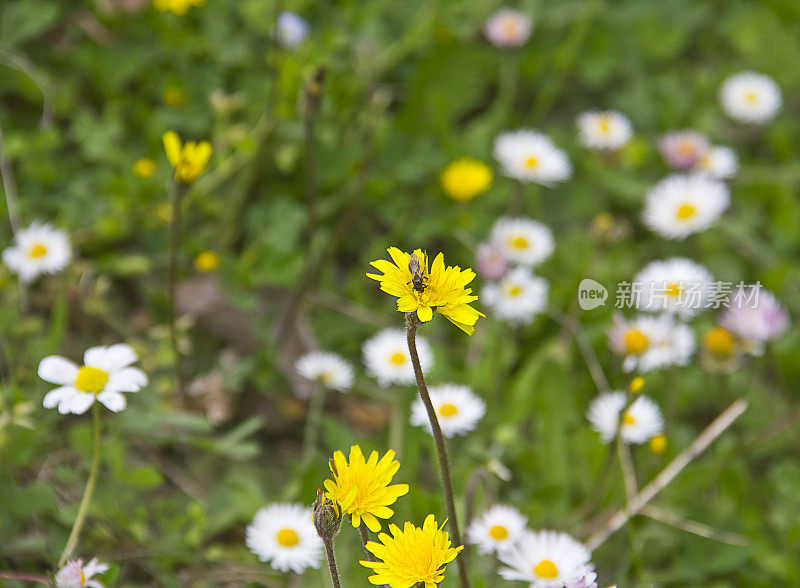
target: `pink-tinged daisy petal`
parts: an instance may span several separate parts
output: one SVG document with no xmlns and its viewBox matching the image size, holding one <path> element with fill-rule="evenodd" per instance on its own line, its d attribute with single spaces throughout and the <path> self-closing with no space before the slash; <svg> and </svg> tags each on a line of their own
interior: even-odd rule
<svg viewBox="0 0 800 588">
<path fill-rule="evenodd" d="M 79 370 L 78 366 L 71 361 L 59 356 L 48 356 L 41 361 L 38 368 L 38 374 L 40 378 L 48 382 L 61 385 L 72 385 L 74 382 Z"/>
<path fill-rule="evenodd" d="M 110 410 L 114 412 L 118 412 L 122 410 L 126 407 L 126 400 L 124 396 L 118 392 L 104 391 L 97 395 L 97 400 L 104 405 Z"/>
<path fill-rule="evenodd" d="M 84 355 L 84 365 L 94 367 L 110 373 L 119 370 L 128 366 L 137 360 L 137 356 L 131 347 L 125 344 L 115 344 L 117 345 L 93 347 L 87 350 Z"/>
<path fill-rule="evenodd" d="M 76 414 L 84 414 L 94 402 L 96 398 L 94 394 L 77 391 L 72 396 L 64 401 L 59 407 L 59 412 L 61 412 L 62 405 L 66 403 L 69 412 Z"/>
<path fill-rule="evenodd" d="M 105 388 L 106 391 L 115 392 L 137 392 L 148 383 L 148 379 L 145 373 L 140 369 L 131 367 L 127 367 L 111 374 Z"/>
<path fill-rule="evenodd" d="M 52 409 L 63 402 L 77 392 L 77 389 L 71 386 L 62 386 L 52 390 L 46 394 L 43 400 L 43 404 L 44 408 Z"/>
</svg>

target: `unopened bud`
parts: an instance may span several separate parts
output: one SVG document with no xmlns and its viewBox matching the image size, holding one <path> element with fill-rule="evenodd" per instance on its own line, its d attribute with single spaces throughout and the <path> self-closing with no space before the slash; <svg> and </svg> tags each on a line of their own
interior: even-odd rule
<svg viewBox="0 0 800 588">
<path fill-rule="evenodd" d="M 325 544 L 331 544 L 341 528 L 342 517 L 337 506 L 332 500 L 325 498 L 324 494 L 321 490 L 317 490 L 317 497 L 313 507 L 313 521 L 318 534 Z"/>
</svg>

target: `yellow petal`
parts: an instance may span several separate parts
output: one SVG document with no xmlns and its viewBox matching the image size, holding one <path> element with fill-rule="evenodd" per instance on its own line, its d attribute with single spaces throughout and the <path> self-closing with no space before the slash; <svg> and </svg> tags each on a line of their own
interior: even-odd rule
<svg viewBox="0 0 800 588">
<path fill-rule="evenodd" d="M 173 131 L 168 131 L 163 134 L 162 139 L 167 157 L 169 162 L 172 167 L 177 167 L 181 159 L 181 142 L 177 133 Z"/>
</svg>

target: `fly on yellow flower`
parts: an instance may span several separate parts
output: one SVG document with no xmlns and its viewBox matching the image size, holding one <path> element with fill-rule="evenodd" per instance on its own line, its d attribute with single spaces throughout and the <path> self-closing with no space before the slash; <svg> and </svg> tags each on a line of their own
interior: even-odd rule
<svg viewBox="0 0 800 588">
<path fill-rule="evenodd" d="M 428 514 L 421 529 L 409 522 L 405 523 L 403 530 L 393 524 L 388 525 L 392 535 L 381 533 L 378 537 L 381 543 L 369 541 L 365 547 L 377 557 L 378 561 L 360 561 L 361 565 L 372 568 L 374 573 L 369 579 L 371 584 L 387 585 L 391 588 L 410 588 L 418 583 L 424 583 L 424 588 L 436 588 L 436 584 L 443 580 L 445 566 L 456 558 L 463 546 L 453 548 L 447 532 L 437 525 L 433 514 Z"/>
<path fill-rule="evenodd" d="M 478 299 L 467 286 L 475 277 L 475 273 L 470 269 L 461 270 L 458 266 L 445 266 L 442 252 L 438 254 L 429 269 L 427 254 L 418 248 L 412 255 L 402 251 L 395 247 L 391 247 L 387 250 L 394 263 L 381 259 L 370 263 L 384 275 L 366 274 L 369 278 L 379 281 L 381 290 L 397 298 L 397 310 L 404 313 L 415 312 L 420 321 L 427 322 L 431 320 L 435 310 L 469 335 L 474 332 L 474 324 L 484 315 L 469 305 Z"/>
<path fill-rule="evenodd" d="M 441 174 L 442 185 L 448 195 L 456 201 L 467 201 L 473 199 L 487 191 L 493 181 L 493 173 L 491 168 L 483 162 L 469 158 L 464 158 L 453 161 L 445 167 Z"/>
<path fill-rule="evenodd" d="M 207 141 L 195 142 L 189 141 L 182 145 L 180 138 L 175 131 L 167 131 L 162 138 L 166 154 L 170 164 L 173 168 L 175 180 L 180 183 L 187 185 L 192 183 L 201 175 L 208 165 L 212 152 L 211 144 Z"/>
<path fill-rule="evenodd" d="M 338 504 L 343 514 L 350 514 L 353 527 L 359 527 L 362 520 L 371 531 L 376 532 L 382 528 L 377 518 L 386 519 L 392 516 L 394 512 L 387 506 L 394 503 L 399 497 L 408 493 L 410 487 L 406 484 L 389 485 L 400 464 L 394 460 L 395 451 L 389 450 L 379 461 L 377 450 L 371 453 L 369 459 L 365 461 L 361 448 L 357 444 L 350 448 L 349 463 L 341 451 L 336 451 L 329 464 L 334 480 L 325 480 L 324 485 L 326 491 L 325 496 Z"/>
</svg>

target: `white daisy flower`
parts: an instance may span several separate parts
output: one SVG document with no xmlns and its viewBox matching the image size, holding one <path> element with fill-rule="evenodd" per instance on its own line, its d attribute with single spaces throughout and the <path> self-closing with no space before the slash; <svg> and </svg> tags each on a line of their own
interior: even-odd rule
<svg viewBox="0 0 800 588">
<path fill-rule="evenodd" d="M 542 223 L 523 217 L 512 218 L 508 217 L 503 217 L 496 222 L 491 232 L 491 242 L 500 249 L 508 260 L 527 266 L 532 266 L 540 263 L 548 258 L 554 250 L 554 242 L 552 233 L 548 227 Z"/>
<path fill-rule="evenodd" d="M 533 275 L 529 269 L 524 267 L 517 267 L 508 272 L 502 279 L 497 282 L 488 284 L 483 288 L 482 299 L 485 305 L 491 308 L 496 316 L 512 324 L 520 324 L 529 322 L 547 306 L 549 286 L 545 279 Z"/>
<path fill-rule="evenodd" d="M 735 176 L 738 171 L 738 158 L 735 151 L 729 147 L 719 146 L 713 146 L 696 162 L 694 169 L 698 172 L 707 174 L 711 177 L 717 179 L 729 179 Z"/>
<path fill-rule="evenodd" d="M 376 379 L 381 386 L 388 386 L 394 384 L 411 384 L 415 382 L 415 378 L 408 347 L 406 333 L 400 329 L 391 328 L 381 331 L 366 341 L 362 345 L 363 358 L 368 374 Z M 416 342 L 419 360 L 424 373 L 432 363 L 433 357 L 430 345 L 424 337 L 417 335 Z"/>
<path fill-rule="evenodd" d="M 313 352 L 299 358 L 296 363 L 297 372 L 306 379 L 319 382 L 329 389 L 345 392 L 352 387 L 354 376 L 352 367 L 339 355 L 326 352 Z"/>
<path fill-rule="evenodd" d="M 2 254 L 3 262 L 25 282 L 31 282 L 42 274 L 54 274 L 64 270 L 71 258 L 71 249 L 67 233 L 48 224 L 39 224 L 34 222 L 28 228 L 17 231 L 14 241 L 14 245 L 4 250 Z"/>
<path fill-rule="evenodd" d="M 110 565 L 98 562 L 97 558 L 94 558 L 84 565 L 83 560 L 78 559 L 69 561 L 55 574 L 55 584 L 56 588 L 105 588 L 99 581 L 93 579 L 95 575 L 105 573 L 109 568 Z"/>
<path fill-rule="evenodd" d="M 139 369 L 131 366 L 138 358 L 133 349 L 124 343 L 108 346 L 93 347 L 85 351 L 83 365 L 79 366 L 67 359 L 59 356 L 48 356 L 41 361 L 38 368 L 38 376 L 48 382 L 61 385 L 44 396 L 43 403 L 44 408 L 53 408 L 57 406 L 61 414 L 83 414 L 97 400 L 115 413 L 126 408 L 126 399 L 121 392 L 137 392 L 148 383 L 147 376 Z"/>
<path fill-rule="evenodd" d="M 632 126 L 627 117 L 616 111 L 591 111 L 580 114 L 576 122 L 580 135 L 580 140 L 584 146 L 592 149 L 609 150 L 618 150 L 624 147 L 630 140 L 633 134 Z"/>
<path fill-rule="evenodd" d="M 781 336 L 789 326 L 790 320 L 787 310 L 783 307 L 774 294 L 759 287 L 756 293 L 755 288 L 751 287 L 741 291 L 741 299 L 739 291 L 734 292 L 730 305 L 724 312 L 719 323 L 729 330 L 741 339 L 751 344 L 756 354 L 761 354 L 765 343 Z"/>
<path fill-rule="evenodd" d="M 597 579 L 597 574 L 589 568 L 587 566 L 580 579 L 575 582 L 566 583 L 564 588 L 598 588 Z M 615 586 L 610 588 L 616 588 Z"/>
<path fill-rule="evenodd" d="M 467 543 L 477 545 L 478 553 L 487 554 L 510 547 L 521 535 L 527 523 L 527 518 L 515 508 L 504 505 L 497 504 L 492 506 L 471 522 L 466 530 Z"/>
<path fill-rule="evenodd" d="M 613 351 L 624 357 L 623 369 L 626 373 L 638 369 L 641 373 L 674 365 L 682 366 L 688 363 L 697 346 L 693 331 L 685 324 L 677 321 L 667 314 L 654 316 L 640 315 L 631 321 L 627 321 L 620 314 L 614 314 L 614 323 L 608 333 L 609 345 Z"/>
<path fill-rule="evenodd" d="M 501 165 L 505 175 L 525 183 L 533 182 L 548 185 L 568 179 L 572 173 L 571 165 L 565 153 L 556 147 L 548 137 L 541 133 L 534 130 L 523 129 L 518 131 L 501 133 L 495 140 L 494 155 Z"/>
<path fill-rule="evenodd" d="M 465 434 L 475 429 L 478 422 L 485 413 L 485 402 L 480 397 L 473 393 L 469 387 L 455 384 L 444 384 L 436 386 L 430 386 L 429 391 L 430 399 L 437 416 L 443 435 L 449 438 Z M 412 405 L 410 421 L 412 425 L 425 427 L 431 433 L 430 423 L 427 412 L 421 400 L 417 398 Z"/>
<path fill-rule="evenodd" d="M 623 441 L 630 444 L 640 444 L 646 442 L 663 431 L 664 421 L 660 410 L 656 403 L 646 396 L 638 396 L 623 415 L 621 424 L 619 424 L 619 417 L 626 404 L 626 394 L 622 392 L 608 392 L 600 395 L 591 402 L 587 415 L 593 429 L 600 434 L 604 443 L 610 443 L 616 436 L 618 425 Z"/>
<path fill-rule="evenodd" d="M 255 516 L 253 522 L 246 528 L 246 546 L 263 562 L 269 562 L 272 568 L 284 572 L 293 571 L 300 574 L 307 568 L 318 568 L 322 555 L 322 543 L 313 524 L 311 509 L 299 504 L 283 503 L 276 503 L 260 509 Z"/>
<path fill-rule="evenodd" d="M 587 569 L 591 569 L 591 555 L 587 548 L 566 533 L 549 530 L 535 532 L 526 530 L 515 544 L 506 550 L 502 550 L 498 556 L 501 562 L 508 566 L 499 570 L 499 574 L 505 579 L 522 581 L 530 583 L 530 588 L 563 588 L 565 584 L 576 583 L 586 575 Z"/>
<path fill-rule="evenodd" d="M 503 8 L 490 17 L 486 22 L 484 28 L 484 35 L 491 44 L 498 47 L 515 47 L 520 46 L 526 43 L 530 37 L 532 29 L 532 19 L 527 15 L 521 12 L 505 8 Z"/>
<path fill-rule="evenodd" d="M 695 315 L 704 307 L 713 278 L 706 268 L 686 258 L 678 257 L 660 261 L 653 261 L 643 268 L 633 279 L 632 289 L 638 292 L 637 300 L 633 300 L 637 309 L 652 312 L 664 311 L 676 314 L 685 319 Z"/>
<path fill-rule="evenodd" d="M 643 222 L 648 228 L 666 238 L 682 240 L 690 234 L 700 232 L 710 227 L 730 205 L 729 188 L 722 182 L 701 174 L 682 175 L 673 174 L 660 181 L 648 192 L 643 212 Z"/>
<path fill-rule="evenodd" d="M 720 98 L 723 109 L 732 118 L 740 122 L 760 124 L 766 123 L 774 117 L 780 109 L 782 105 L 781 91 L 774 79 L 766 75 L 753 72 L 743 72 L 727 78 L 720 88 Z"/>
<path fill-rule="evenodd" d="M 306 20 L 294 13 L 289 11 L 284 11 L 277 17 L 277 40 L 281 46 L 289 49 L 294 48 L 301 44 L 307 37 L 309 33 L 309 26 Z"/>
</svg>

